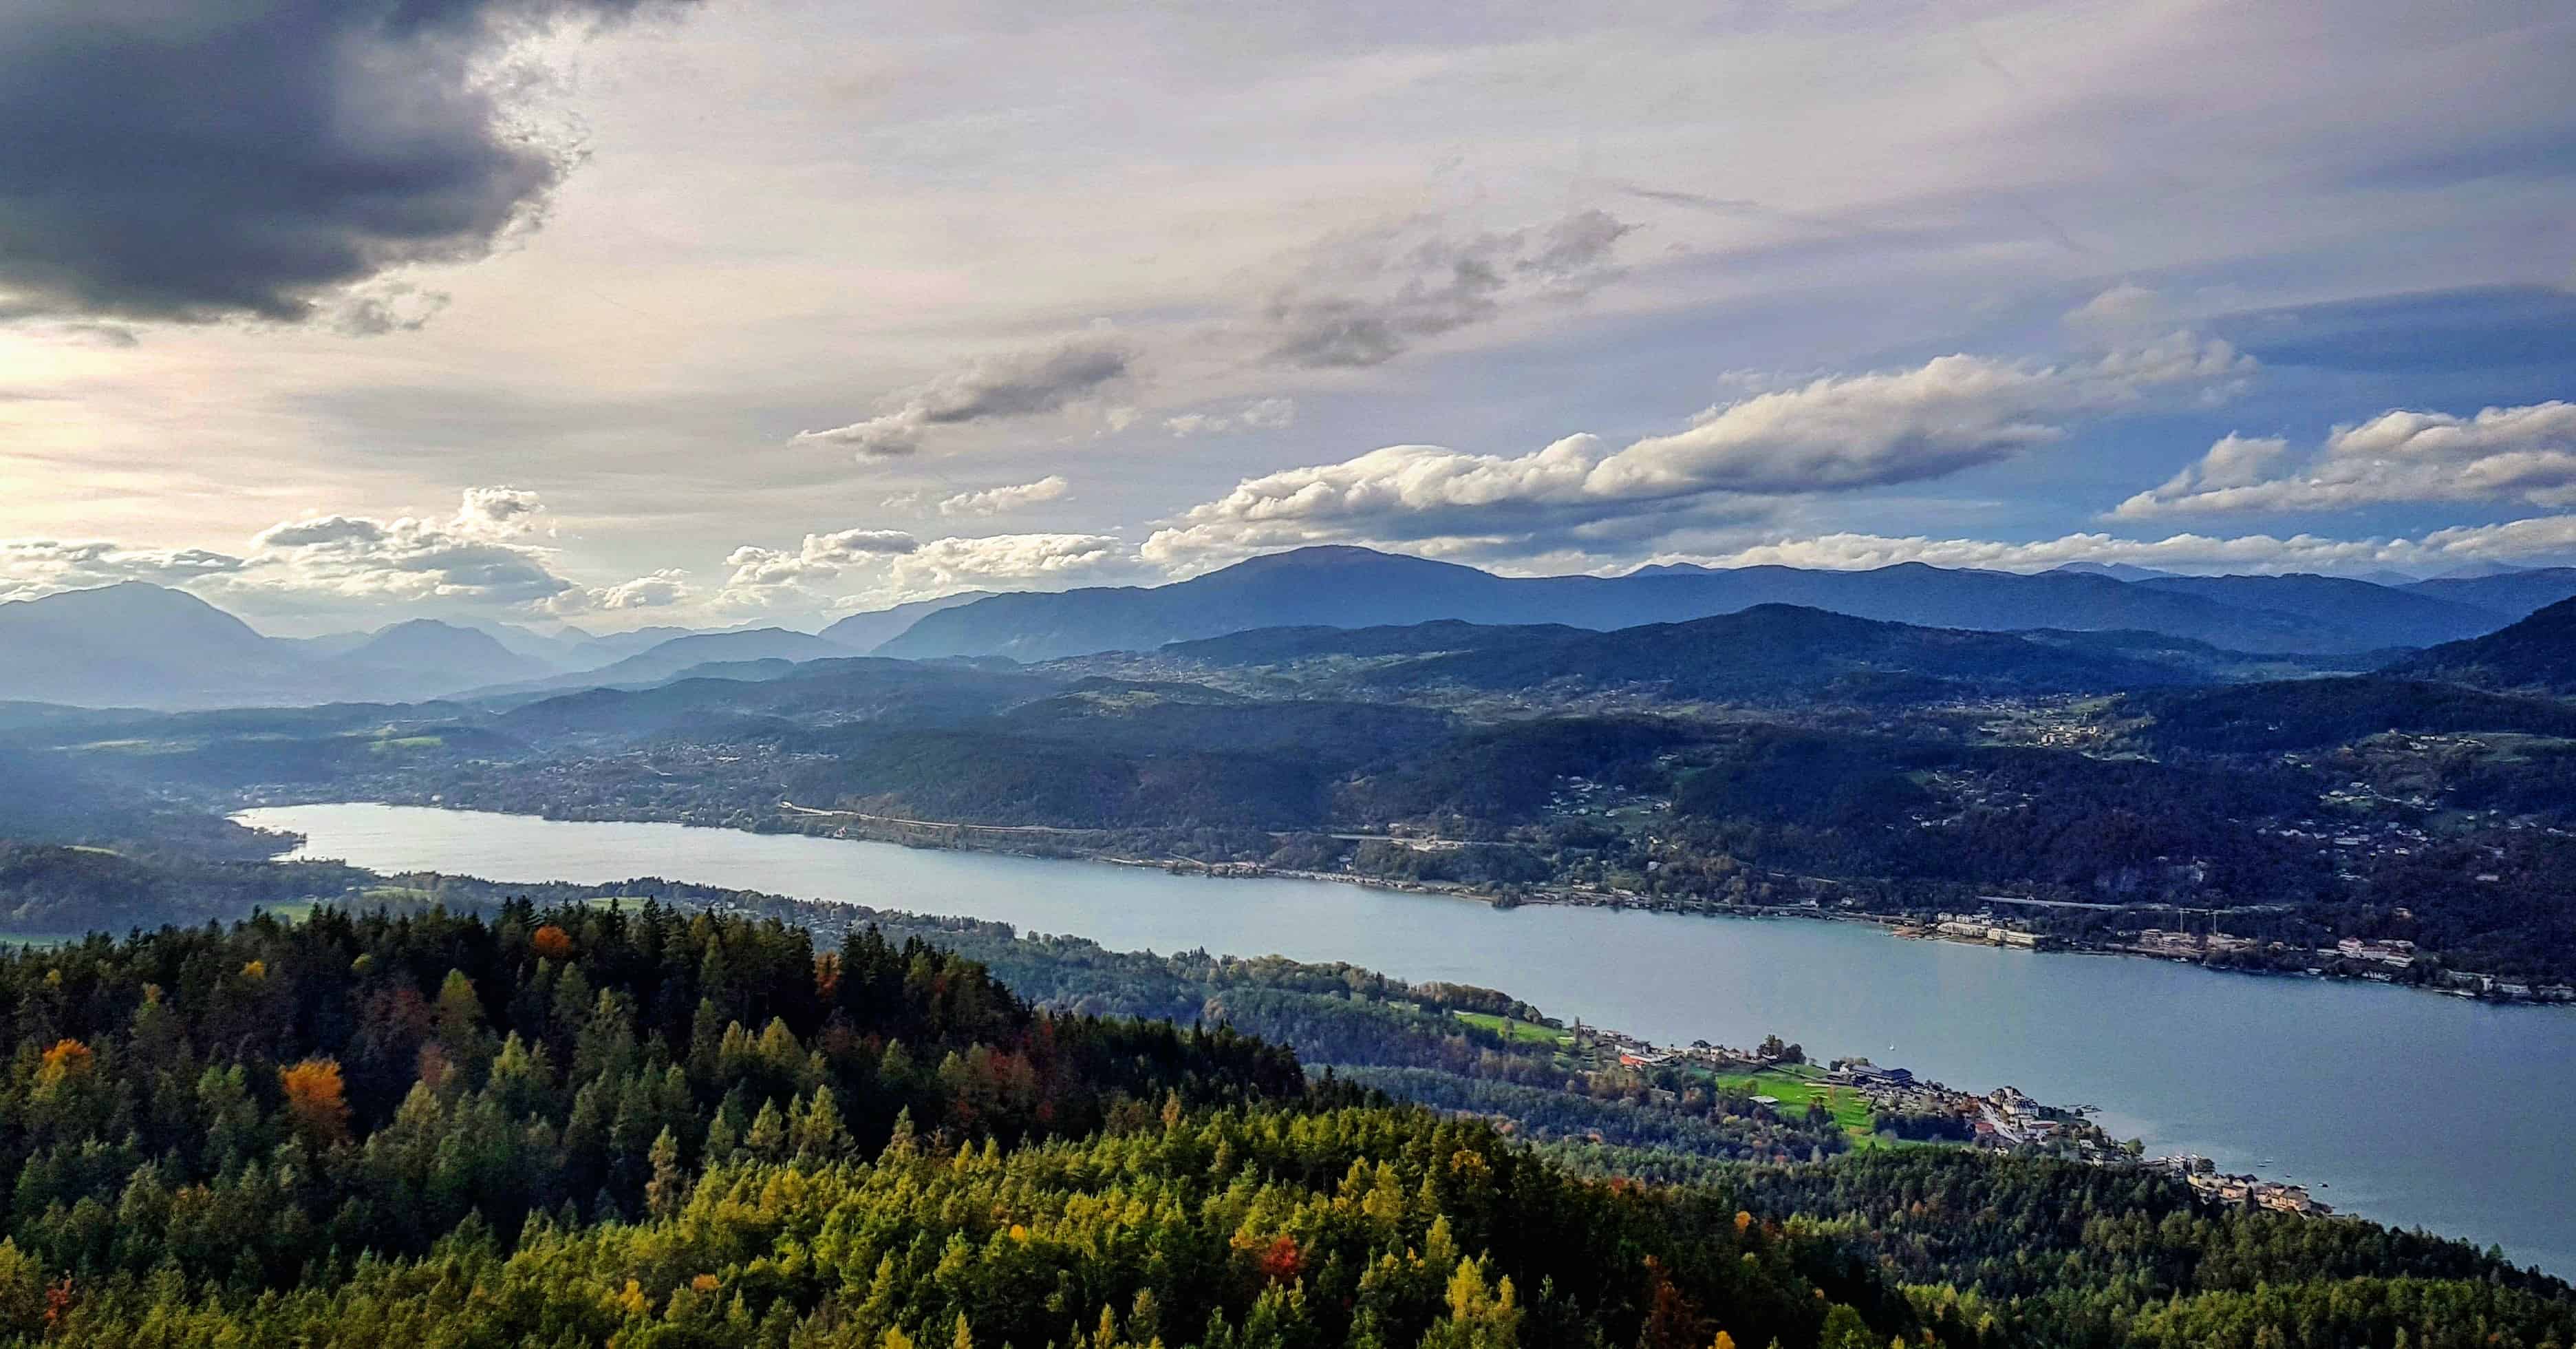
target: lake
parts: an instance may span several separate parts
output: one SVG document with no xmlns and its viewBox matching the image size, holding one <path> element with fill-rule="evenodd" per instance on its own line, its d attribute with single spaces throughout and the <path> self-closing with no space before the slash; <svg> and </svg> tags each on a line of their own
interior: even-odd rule
<svg viewBox="0 0 2576 1349">
<path fill-rule="evenodd" d="M 570 822 L 419 807 L 344 804 L 252 809 L 243 821 L 307 835 L 304 852 L 382 871 L 428 870 L 500 880 L 602 883 L 647 876 L 902 910 L 1000 920 L 1026 931 L 1079 934 L 1115 949 L 1190 950 L 1351 962 L 1415 982 L 1442 979 L 1501 988 L 1550 1012 L 1672 1043 L 1752 1044 L 1774 1031 L 1820 1057 L 1859 1053 L 1964 1088 L 2014 1085 L 2049 1103 L 2097 1105 L 2114 1133 L 2307 1185 L 2337 1208 L 2500 1246 L 2517 1261 L 2576 1276 L 2576 1151 L 2564 1145 L 2565 1122 L 2576 1117 L 2576 1011 L 2483 1004 L 2377 985 L 2215 973 L 2171 962 L 1899 940 L 1865 925 L 1794 919 L 1750 920 L 1535 906 L 1502 912 L 1469 900 L 1291 879 L 1221 880 L 1105 865 L 661 824 Z"/>
</svg>

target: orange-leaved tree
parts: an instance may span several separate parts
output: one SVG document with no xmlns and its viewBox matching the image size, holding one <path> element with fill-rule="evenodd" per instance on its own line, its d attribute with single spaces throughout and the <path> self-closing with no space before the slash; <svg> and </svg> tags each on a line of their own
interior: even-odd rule
<svg viewBox="0 0 2576 1349">
<path fill-rule="evenodd" d="M 333 1058 L 312 1057 L 280 1070 L 287 1116 L 297 1136 L 315 1149 L 325 1149 L 348 1140 L 350 1114 L 340 1066 Z"/>
</svg>

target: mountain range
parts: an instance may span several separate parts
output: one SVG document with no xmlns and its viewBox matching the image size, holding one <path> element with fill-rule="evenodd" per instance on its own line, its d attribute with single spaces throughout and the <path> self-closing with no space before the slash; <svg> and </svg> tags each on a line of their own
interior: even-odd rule
<svg viewBox="0 0 2576 1349">
<path fill-rule="evenodd" d="M 477 691 L 511 692 L 598 687 L 628 687 L 663 682 L 695 667 L 718 664 L 778 660 L 800 662 L 853 655 L 852 649 L 813 635 L 772 627 L 691 634 L 665 639 L 635 654 L 592 669 L 571 671 Z"/>
<path fill-rule="evenodd" d="M 1548 627 L 1495 628 L 1464 632 L 1454 623 L 1356 631 L 1356 649 L 1393 652 L 1406 634 L 1417 634 L 1424 656 L 1370 668 L 1360 681 L 1380 689 L 1450 687 L 1517 692 L 1553 687 L 1574 691 L 1648 687 L 1670 699 L 1739 701 L 1824 698 L 1856 702 L 1986 692 L 2051 693 L 2116 690 L 2204 682 L 2199 673 L 2121 654 L 2042 644 L 2010 634 L 1944 629 L 1857 618 L 1796 606 L 1769 604 L 1709 618 L 1600 632 Z"/>
<path fill-rule="evenodd" d="M 1261 642 L 1334 645 L 1333 631 L 1455 623 L 1487 630 L 1472 641 L 1534 652 L 1575 634 L 1678 624 L 1782 604 L 1886 623 L 1987 632 L 2121 633 L 2297 661 L 2339 655 L 2357 669 L 2384 660 L 2359 656 L 2479 639 L 2545 606 L 2576 597 L 2576 568 L 2518 571 L 2389 585 L 2311 575 L 2194 577 L 2078 566 L 2033 575 L 1906 564 L 1866 571 L 1657 566 L 1622 576 L 1506 577 L 1459 565 L 1344 546 L 1274 553 L 1171 585 L 1002 594 L 974 592 L 845 617 L 818 636 L 779 628 L 648 628 L 604 637 L 418 618 L 370 633 L 275 639 L 189 594 L 137 582 L 0 605 L 0 700 L 164 709 L 367 701 L 653 684 L 697 667 L 873 655 L 902 659 L 999 658 L 1028 663 L 1108 651 L 1141 651 L 1262 630 Z M 2090 660 L 2116 660 L 2121 653 L 2081 643 Z"/>
<path fill-rule="evenodd" d="M 2145 631 L 2251 652 L 2344 653 L 2429 645 L 2492 631 L 2554 598 L 2576 597 L 2576 568 L 2398 587 L 2316 576 L 2146 577 L 2131 582 L 2096 572 L 2062 570 L 2033 575 L 1905 564 L 1865 571 L 1823 571 L 1774 566 L 1720 569 L 1671 564 L 1620 576 L 1502 577 L 1475 568 L 1351 547 L 1318 547 L 1265 556 L 1174 584 L 999 595 L 927 615 L 875 651 L 892 657 L 993 656 L 1039 661 L 1108 650 L 1143 650 L 1255 628 L 1406 626 L 1445 618 L 1490 625 L 1559 624 L 1601 630 L 1692 620 L 1769 604 L 1789 604 L 1882 621 L 1993 631 L 2035 629 Z"/>
</svg>

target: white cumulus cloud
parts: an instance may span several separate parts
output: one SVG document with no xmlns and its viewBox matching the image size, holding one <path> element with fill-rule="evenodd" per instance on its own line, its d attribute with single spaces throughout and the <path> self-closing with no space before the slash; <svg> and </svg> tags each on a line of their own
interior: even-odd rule
<svg viewBox="0 0 2576 1349">
<path fill-rule="evenodd" d="M 2576 552 L 2576 516 L 2559 514 L 2488 525 L 2446 528 L 2411 537 L 2337 538 L 2307 534 L 2218 536 L 2186 532 L 2155 539 L 2129 539 L 2089 532 L 2025 542 L 1844 533 L 1772 541 L 1716 553 L 1665 553 L 1650 561 L 1723 567 L 1773 565 L 1828 569 L 1866 569 L 1913 562 L 1945 567 L 2028 571 L 2085 562 L 2202 572 L 2360 571 L 2383 568 L 2435 571 L 2482 562 L 2525 563 L 2562 559 Z"/>
<path fill-rule="evenodd" d="M 2112 514 L 2131 519 L 2190 513 L 2329 511 L 2393 502 L 2512 501 L 2551 507 L 2576 503 L 2576 403 L 2553 401 L 2529 405 L 2487 408 L 2471 416 L 2397 409 L 2357 425 L 2337 427 L 2314 454 L 2290 464 L 2287 441 L 2229 435 L 2168 482 L 2121 502 Z"/>
<path fill-rule="evenodd" d="M 687 603 L 696 592 L 687 582 L 688 573 L 684 569 L 665 568 L 609 586 L 575 588 L 561 592 L 545 602 L 545 611 L 556 614 L 601 613 L 671 607 Z"/>
<path fill-rule="evenodd" d="M 2148 346 L 2069 365 L 2045 365 L 1966 355 L 1943 356 L 1911 369 L 1824 378 L 1710 407 L 1679 432 L 1643 438 L 1613 452 L 1595 435 L 1573 435 L 1517 458 L 1420 445 L 1386 447 L 1337 463 L 1288 469 L 1244 480 L 1223 498 L 1194 507 L 1145 543 L 1147 557 L 1176 568 L 1273 548 L 1327 542 L 1402 542 L 1455 551 L 1469 544 L 1530 550 L 1586 539 L 1649 537 L 1683 521 L 1759 514 L 1783 499 L 1932 479 L 2056 442 L 2073 419 L 2106 415 L 2160 394 L 2198 397 L 2232 389 L 2249 377 L 2254 363 L 2223 342 L 2178 334 Z"/>
</svg>

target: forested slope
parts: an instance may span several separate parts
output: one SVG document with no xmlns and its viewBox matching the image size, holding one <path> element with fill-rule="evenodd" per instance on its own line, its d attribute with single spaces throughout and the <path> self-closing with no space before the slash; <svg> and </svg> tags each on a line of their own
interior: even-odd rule
<svg viewBox="0 0 2576 1349">
<path fill-rule="evenodd" d="M 0 1249 L 0 1340 L 123 1345 L 1135 1346 L 1718 1346 L 2362 1344 L 2541 1346 L 2576 1338 L 2576 1305 L 2565 1286 L 2433 1237 L 2207 1207 L 2153 1174 L 1914 1152 L 1780 1166 L 1567 1142 L 1532 1149 L 1488 1127 L 1307 1078 L 1287 1053 L 1231 1032 L 1034 1010 L 967 958 L 862 925 L 831 949 L 786 922 L 672 908 L 507 903 L 489 917 L 338 913 L 23 951 L 0 962 L 0 1017 L 17 1049 L 0 1091 L 0 1161 L 12 1176 Z M 1246 987 L 1318 990 L 1332 972 L 1281 967 Z M 1482 1006 L 1498 994 L 1436 988 L 1413 993 Z"/>
</svg>

